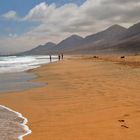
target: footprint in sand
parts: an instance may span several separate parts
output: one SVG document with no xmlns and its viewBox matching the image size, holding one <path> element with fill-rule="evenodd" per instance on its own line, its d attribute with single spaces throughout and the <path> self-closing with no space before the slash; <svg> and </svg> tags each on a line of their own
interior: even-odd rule
<svg viewBox="0 0 140 140">
<path fill-rule="evenodd" d="M 125 125 L 121 125 L 121 127 L 125 128 L 129 128 L 129 127 Z"/>
<path fill-rule="evenodd" d="M 120 122 L 125 122 L 125 120 L 117 120 Z"/>
<path fill-rule="evenodd" d="M 123 123 L 121 126 L 121 127 L 126 128 L 130 128 L 126 125 L 125 120 L 121 119 L 122 120 L 117 120 L 121 123 Z"/>
<path fill-rule="evenodd" d="M 129 114 L 124 114 L 124 117 L 129 117 L 131 115 Z"/>
</svg>

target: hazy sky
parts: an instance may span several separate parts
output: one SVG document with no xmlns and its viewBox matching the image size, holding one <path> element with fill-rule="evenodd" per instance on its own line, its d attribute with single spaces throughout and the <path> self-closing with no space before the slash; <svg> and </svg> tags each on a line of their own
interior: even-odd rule
<svg viewBox="0 0 140 140">
<path fill-rule="evenodd" d="M 128 27 L 133 24 L 139 22 L 140 16 L 140 0 L 0 0 L 0 52 L 5 52 L 7 51 L 12 52 L 29 49 L 38 45 L 43 44 L 50 41 L 56 42 L 56 43 L 69 36 L 69 35 L 76 34 L 83 36 L 94 33 L 114 24 L 119 24 Z"/>
</svg>

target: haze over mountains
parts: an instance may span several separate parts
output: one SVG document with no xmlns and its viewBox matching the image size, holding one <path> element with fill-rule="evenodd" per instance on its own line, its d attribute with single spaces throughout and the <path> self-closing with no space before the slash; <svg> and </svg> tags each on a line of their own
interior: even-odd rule
<svg viewBox="0 0 140 140">
<path fill-rule="evenodd" d="M 61 53 L 72 54 L 136 54 L 140 53 L 140 23 L 138 23 L 127 29 L 119 25 L 114 25 L 110 27 L 105 30 L 95 34 L 87 36 L 88 37 L 83 38 L 77 35 L 73 35 L 65 39 L 59 43 L 57 44 L 49 42 L 44 45 L 41 45 L 29 51 L 27 51 L 19 54 L 22 55 L 42 55 L 57 54 Z"/>
</svg>

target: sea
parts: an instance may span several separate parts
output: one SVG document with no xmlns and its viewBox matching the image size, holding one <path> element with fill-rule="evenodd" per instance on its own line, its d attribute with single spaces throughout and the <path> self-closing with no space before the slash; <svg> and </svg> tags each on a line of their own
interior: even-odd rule
<svg viewBox="0 0 140 140">
<path fill-rule="evenodd" d="M 30 81 L 35 78 L 36 78 L 36 75 L 31 73 L 29 73 L 26 71 L 40 67 L 41 65 L 57 61 L 58 59 L 58 57 L 56 56 L 52 56 L 52 58 L 50 61 L 50 56 L 41 56 L 37 55 L 39 56 L 5 56 L 0 57 L 0 94 L 5 94 L 9 92 L 11 94 L 13 93 L 11 92 L 26 90 L 30 88 L 35 87 L 43 86 L 43 83 L 36 83 Z M 13 110 L 10 108 L 0 104 L 0 140 L 22 140 L 24 136 L 25 136 L 31 133 L 31 130 L 28 128 L 27 123 L 28 122 L 27 118 L 23 117 L 23 115 L 18 112 Z"/>
<path fill-rule="evenodd" d="M 26 71 L 32 69 L 39 67 L 43 64 L 51 63 L 50 62 L 50 56 L 44 56 L 40 55 L 42 56 L 36 55 L 38 56 L 10 56 L 0 57 L 0 74 L 9 73 L 14 73 Z M 51 62 L 57 61 L 58 57 L 56 56 L 52 56 Z"/>
</svg>

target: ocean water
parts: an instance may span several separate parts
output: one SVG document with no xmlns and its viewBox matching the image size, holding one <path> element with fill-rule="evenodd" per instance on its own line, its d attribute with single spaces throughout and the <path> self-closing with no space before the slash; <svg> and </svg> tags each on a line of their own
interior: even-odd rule
<svg viewBox="0 0 140 140">
<path fill-rule="evenodd" d="M 40 67 L 41 64 L 45 64 L 50 62 L 49 56 L 9 56 L 5 57 L 0 57 L 0 73 L 10 73 L 21 72 L 25 71 L 39 67 Z M 57 61 L 57 57 L 56 56 L 52 56 L 52 60 L 51 60 L 52 62 Z"/>
</svg>

